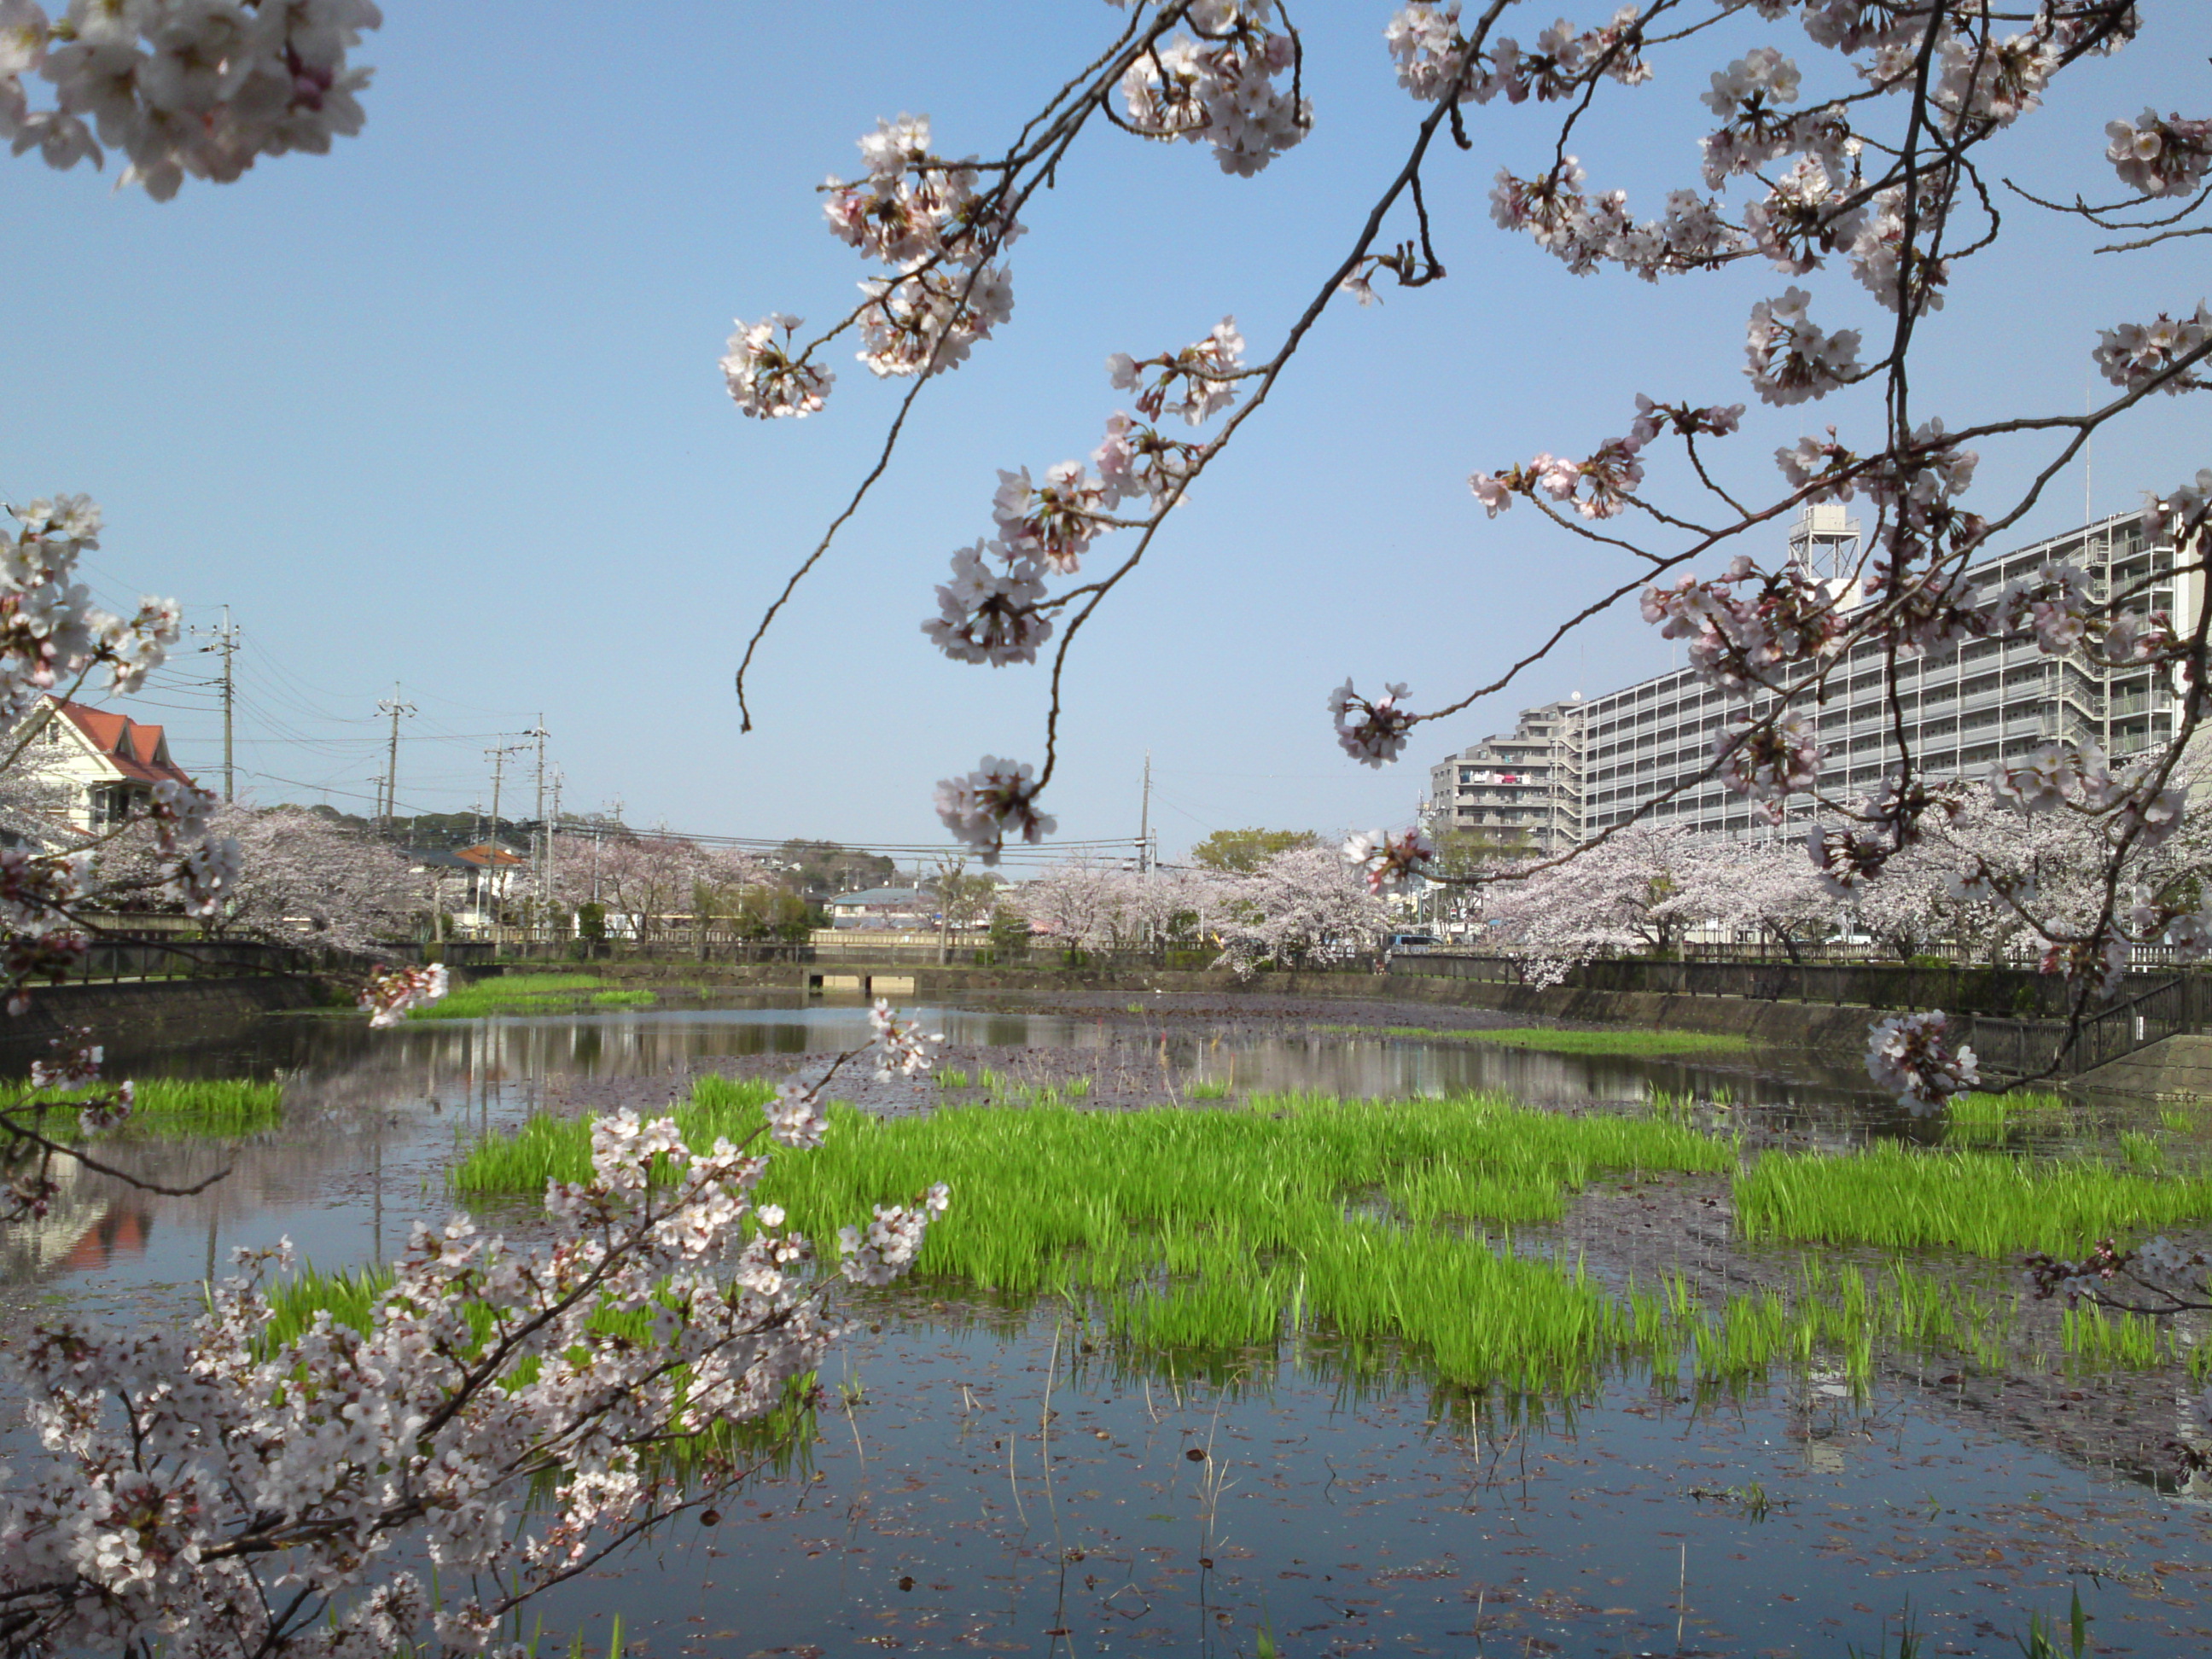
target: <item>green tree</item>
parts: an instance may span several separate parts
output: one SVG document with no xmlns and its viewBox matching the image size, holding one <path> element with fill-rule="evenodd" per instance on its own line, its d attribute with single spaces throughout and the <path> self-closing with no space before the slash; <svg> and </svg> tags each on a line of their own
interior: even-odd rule
<svg viewBox="0 0 2212 1659">
<path fill-rule="evenodd" d="M 811 910 L 803 897 L 782 887 L 758 884 L 741 890 L 731 918 L 737 934 L 747 939 L 804 942 L 813 926 Z"/>
<path fill-rule="evenodd" d="M 1294 848 L 1320 845 L 1320 838 L 1311 831 L 1293 831 L 1249 828 L 1215 831 L 1192 848 L 1192 857 L 1200 866 L 1218 872 L 1249 872 L 1277 854 Z"/>
</svg>

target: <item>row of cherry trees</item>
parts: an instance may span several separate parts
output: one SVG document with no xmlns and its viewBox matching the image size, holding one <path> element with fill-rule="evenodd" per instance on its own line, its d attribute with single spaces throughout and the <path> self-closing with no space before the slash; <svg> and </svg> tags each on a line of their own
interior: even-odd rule
<svg viewBox="0 0 2212 1659">
<path fill-rule="evenodd" d="M 1167 944 L 1212 952 L 1218 964 L 1247 975 L 1266 966 L 1292 968 L 1322 964 L 1370 951 L 1392 919 L 1388 907 L 1334 850 L 1304 842 L 1259 860 L 1249 869 L 1195 867 L 1139 872 L 1127 867 L 1073 860 L 1007 891 L 1004 901 L 1048 940 L 1089 952 L 1115 952 Z"/>
<path fill-rule="evenodd" d="M 1941 949 L 1968 960 L 2023 962 L 2063 973 L 2077 967 L 2069 938 L 2092 921 L 2103 900 L 2106 847 L 2095 823 L 2077 815 L 2032 815 L 1987 786 L 1961 792 L 1875 882 L 1845 882 L 1808 860 L 1803 837 L 1738 840 L 1638 823 L 1565 863 L 1544 865 L 1485 889 L 1486 939 L 1528 953 L 1537 982 L 1555 982 L 1573 965 L 1601 956 L 1672 951 L 1693 933 L 1718 931 L 1724 939 L 1751 935 L 1788 955 L 1844 933 L 1858 933 L 1900 959 Z M 2152 848 L 2135 848 L 2120 868 L 2130 913 L 2195 911 L 2212 866 L 2212 802 L 2197 801 L 2184 811 L 2173 833 Z M 2124 952 L 2092 964 L 2100 977 L 2124 969 Z"/>
</svg>

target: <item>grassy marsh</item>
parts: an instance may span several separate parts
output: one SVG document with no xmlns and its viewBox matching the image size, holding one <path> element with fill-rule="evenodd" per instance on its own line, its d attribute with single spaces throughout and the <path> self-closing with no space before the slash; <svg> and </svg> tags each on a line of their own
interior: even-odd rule
<svg viewBox="0 0 2212 1659">
<path fill-rule="evenodd" d="M 1577 1393 L 1625 1359 L 1735 1386 L 1784 1366 L 1867 1384 L 1878 1351 L 1947 1355 L 1992 1373 L 2019 1368 L 2019 1294 L 1893 1260 L 1837 1265 L 1809 1253 L 1785 1283 L 1703 1298 L 1679 1277 L 1608 1286 L 1549 1248 L 1531 1252 L 1516 1230 L 1562 1220 L 1571 1197 L 1598 1180 L 1732 1174 L 1740 1238 L 1912 1251 L 1940 1248 L 1999 1260 L 2138 1227 L 2212 1216 L 2212 1182 L 1890 1143 L 1850 1155 L 1773 1152 L 1743 1168 L 1735 1137 L 1701 1127 L 1670 1098 L 1642 1115 L 1565 1116 L 1491 1095 L 1385 1102 L 1267 1094 L 1208 1109 L 1078 1110 L 1061 1093 L 986 1074 L 993 1099 L 943 1104 L 926 1117 L 878 1117 L 836 1103 L 823 1147 L 773 1162 L 758 1193 L 820 1242 L 877 1203 L 902 1202 L 934 1180 L 950 1182 L 956 1202 L 930 1233 L 920 1277 L 1013 1297 L 1062 1297 L 1130 1353 L 1250 1352 L 1323 1335 L 1352 1366 L 1412 1364 L 1443 1386 Z M 542 1117 L 477 1143 L 451 1176 L 462 1194 L 525 1195 L 586 1173 L 589 1124 Z M 2141 1369 L 2176 1355 L 2171 1333 L 2091 1314 L 2068 1319 L 2035 1368 Z M 758 1128 L 769 1085 L 707 1078 L 676 1114 L 688 1139 L 739 1139 Z M 2017 1102 L 1987 1119 L 2002 1124 L 2048 1108 Z"/>
<path fill-rule="evenodd" d="M 131 1114 L 114 1133 L 173 1137 L 246 1135 L 276 1128 L 283 1120 L 283 1085 L 271 1080 L 150 1079 L 136 1081 Z M 33 1099 L 64 1100 L 79 1097 L 75 1091 L 43 1091 Z"/>
<path fill-rule="evenodd" d="M 441 1001 L 411 1012 L 408 1018 L 417 1020 L 470 1019 L 495 1015 L 566 1012 L 578 1007 L 650 1006 L 657 1000 L 653 991 L 619 988 L 600 975 L 580 973 L 508 974 L 456 985 Z"/>
<path fill-rule="evenodd" d="M 927 1117 L 877 1118 L 837 1105 L 823 1148 L 772 1164 L 759 1193 L 818 1239 L 878 1204 L 905 1200 L 938 1179 L 951 1184 L 956 1205 L 932 1230 L 920 1271 L 991 1291 L 1065 1295 L 1099 1304 L 1113 1335 L 1146 1346 L 1267 1345 L 1316 1321 L 1353 1341 L 1403 1341 L 1453 1382 L 1588 1380 L 1637 1334 L 1632 1312 L 1578 1269 L 1518 1255 L 1486 1224 L 1554 1219 L 1592 1176 L 1727 1170 L 1736 1159 L 1733 1143 L 1650 1117 L 1562 1117 L 1492 1097 L 1382 1102 L 1263 1094 L 1229 1109 L 1083 1112 L 1051 1100 L 1038 1104 L 945 1106 Z M 462 1193 L 538 1192 L 548 1178 L 575 1179 L 588 1160 L 588 1125 L 541 1118 L 479 1144 L 452 1177 Z M 710 1079 L 677 1115 L 688 1133 L 738 1133 L 757 1124 L 766 1087 Z"/>
<path fill-rule="evenodd" d="M 2083 1159 L 2035 1160 L 1971 1152 L 1922 1150 L 1883 1141 L 1855 1154 L 1768 1153 L 1735 1179 L 1737 1223 L 1745 1239 L 1865 1245 L 1895 1249 L 1946 1248 L 1996 1259 L 2035 1250 L 2074 1254 L 2097 1238 L 2212 1218 L 2212 1179 L 2192 1176 L 2157 1176 Z"/>
<path fill-rule="evenodd" d="M 1988 1145 L 2003 1142 L 2017 1129 L 2055 1130 L 2063 1127 L 2073 1104 L 2066 1097 L 2054 1092 L 2022 1091 L 2007 1094 L 1967 1093 L 1953 1101 L 1947 1110 L 1943 1139 L 1954 1145 Z"/>
</svg>

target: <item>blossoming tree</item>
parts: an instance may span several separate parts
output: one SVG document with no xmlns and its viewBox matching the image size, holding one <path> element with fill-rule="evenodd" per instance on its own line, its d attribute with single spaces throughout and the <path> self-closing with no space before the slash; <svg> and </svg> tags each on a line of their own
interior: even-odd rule
<svg viewBox="0 0 2212 1659">
<path fill-rule="evenodd" d="M 1870 797 L 1841 791 L 1807 713 L 1855 656 L 1885 660 L 1979 636 L 2165 670 L 2184 693 L 2173 742 L 2123 767 L 2069 743 L 1999 769 L 2027 810 L 2079 816 L 2100 836 L 2104 898 L 2087 918 L 2039 920 L 2073 963 L 2104 960 L 2125 939 L 2159 939 L 2194 952 L 2205 927 L 2167 906 L 2131 910 L 2118 873 L 2131 853 L 2168 835 L 2180 809 L 2173 766 L 2200 719 L 2206 616 L 2177 621 L 2149 602 L 2150 580 L 2095 594 L 2080 571 L 2057 566 L 1990 596 L 1962 581 L 2099 432 L 2128 430 L 2204 387 L 2212 317 L 2191 295 L 2148 294 L 2084 353 L 2106 392 L 2087 411 L 2036 410 L 1954 426 L 1925 362 L 1960 269 L 2019 243 L 2024 220 L 2089 221 L 2130 250 L 2201 232 L 2212 120 L 2118 108 L 2106 136 L 2112 199 L 2064 202 L 1996 167 L 1990 148 L 2036 114 L 2060 76 L 2127 48 L 2181 9 L 2129 0 L 2031 0 L 2002 13 L 1979 0 L 1632 0 L 1582 26 L 1510 0 L 1402 5 L 1378 32 L 1375 63 L 1409 98 L 1403 153 L 1346 240 L 1314 259 L 1310 301 L 1279 337 L 1255 350 L 1231 318 L 1185 344 L 1110 355 L 1105 378 L 1120 399 L 1090 457 L 1001 470 L 984 534 L 957 549 L 923 631 L 956 663 L 1042 665 L 1050 676 L 1039 761 L 988 757 L 937 791 L 946 827 L 992 857 L 1008 836 L 1035 842 L 1055 827 L 1043 799 L 1060 764 L 1064 667 L 1085 624 L 1158 547 L 1174 510 L 1295 370 L 1301 350 L 1335 308 L 1444 282 L 1425 185 L 1463 154 L 1499 146 L 1490 215 L 1579 274 L 1610 267 L 1655 283 L 1753 262 L 1777 273 L 1776 290 L 1750 307 L 1738 368 L 1674 398 L 1622 388 L 1625 428 L 1586 450 L 1486 463 L 1468 482 L 1490 516 L 1524 505 L 1568 533 L 1627 555 L 1638 574 L 1604 589 L 1486 682 L 1419 710 L 1402 684 L 1363 693 L 1349 680 L 1326 698 L 1342 748 L 1378 767 L 1399 757 L 1413 730 L 1504 689 L 1592 616 L 1629 601 L 1741 705 L 1705 770 L 1644 806 L 1717 779 L 1777 814 L 1794 797 L 1823 815 L 1810 851 L 1820 872 L 1844 888 L 1879 879 L 1951 795 L 1925 775 L 1900 723 L 1891 775 Z M 721 366 L 740 411 L 762 419 L 817 414 L 834 392 L 830 350 L 848 337 L 872 376 L 902 384 L 880 457 L 762 619 L 763 632 L 878 480 L 922 393 L 1011 319 L 1006 252 L 1027 204 L 1080 144 L 1125 137 L 1202 147 L 1226 173 L 1255 176 L 1315 129 L 1299 30 L 1273 0 L 1120 0 L 1110 31 L 1000 152 L 947 155 L 926 119 L 884 121 L 860 140 L 861 176 L 822 186 L 826 228 L 873 264 L 857 303 L 812 332 L 785 313 L 739 325 Z M 1666 69 L 1693 91 L 1711 122 L 1683 182 L 1643 214 L 1581 158 L 1599 102 L 1662 96 Z M 1789 439 L 1774 453 L 1776 483 L 1756 496 L 1723 485 L 1708 460 L 1744 434 L 1747 406 L 1723 389 L 1733 381 L 1775 416 L 1854 386 L 1880 394 L 1872 415 Z M 1860 500 L 1875 518 L 1856 568 L 1835 579 L 1765 555 L 1777 529 L 1810 503 Z M 2181 572 L 2201 571 L 2212 470 L 2161 490 L 2149 509 Z M 1980 444 L 2001 441 L 2033 455 L 2025 487 L 1970 504 Z M 1419 836 L 1364 841 L 1349 852 L 1386 884 L 1431 864 Z M 1706 42 L 1748 17 L 1776 40 L 1716 58 Z M 2077 1014 L 2105 982 L 2081 976 Z"/>
</svg>

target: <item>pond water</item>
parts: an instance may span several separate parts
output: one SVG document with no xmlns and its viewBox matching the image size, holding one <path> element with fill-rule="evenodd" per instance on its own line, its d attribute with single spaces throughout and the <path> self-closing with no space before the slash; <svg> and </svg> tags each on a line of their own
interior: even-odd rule
<svg viewBox="0 0 2212 1659">
<path fill-rule="evenodd" d="M 1092 1653 L 1136 1647 L 1215 1654 L 1335 1654 L 1387 1648 L 1414 1652 L 1805 1655 L 1893 1651 L 1907 1607 L 1935 1653 L 2013 1652 L 2032 1612 L 2062 1620 L 2077 1589 L 2103 1650 L 2174 1656 L 2212 1651 L 2212 1531 L 2203 1507 L 2024 1443 L 1996 1413 L 1888 1374 L 1859 1394 L 1815 1376 L 1703 1398 L 1632 1370 L 1582 1401 L 1527 1403 L 1437 1395 L 1420 1376 L 1355 1370 L 1322 1345 L 1196 1379 L 1166 1361 L 1093 1351 L 1064 1313 L 953 1298 L 939 1288 L 884 1295 L 827 1373 L 817 1443 L 788 1476 L 757 1482 L 712 1531 L 687 1522 L 545 1604 L 548 1627 L 605 1634 L 613 1614 L 649 1653 L 817 1654 L 882 1649 Z M 540 1110 L 674 1097 L 716 1062 L 828 1054 L 866 1036 L 863 1007 L 813 1006 L 417 1024 L 374 1034 L 349 1021 L 283 1018 L 220 1048 L 114 1057 L 136 1075 L 284 1075 L 288 1123 L 280 1133 L 243 1142 L 130 1142 L 115 1155 L 173 1184 L 230 1169 L 205 1194 L 172 1200 L 83 1176 L 45 1221 L 0 1235 L 0 1285 L 16 1310 L 63 1301 L 121 1320 L 176 1318 L 236 1247 L 292 1243 L 324 1269 L 385 1260 L 414 1220 L 448 1214 L 443 1174 L 466 1140 Z M 1198 1083 L 1378 1097 L 1498 1088 L 1534 1103 L 1631 1105 L 1659 1091 L 1723 1099 L 1773 1136 L 1836 1146 L 1900 1129 L 1893 1110 L 1840 1078 L 1784 1075 L 1750 1058 L 1723 1066 L 1555 1055 L 1442 1041 L 1298 1033 L 1196 1038 L 1166 1024 L 1134 1039 L 1179 1094 Z M 954 1050 L 1018 1073 L 1024 1051 L 1129 1048 L 1130 1025 L 1074 1015 L 923 1011 Z"/>
<path fill-rule="evenodd" d="M 858 1384 L 857 1405 L 825 1411 L 813 1471 L 760 1486 L 714 1530 L 684 1523 L 659 1544 L 654 1572 L 617 1574 L 569 1595 L 549 1623 L 603 1633 L 614 1613 L 655 1652 L 824 1654 L 875 1648 L 1097 1654 L 1134 1648 L 1226 1656 L 1255 1653 L 1263 1628 L 1284 1653 L 1838 1655 L 1894 1650 L 1907 1611 L 1933 1653 L 2013 1653 L 2032 1610 L 2063 1624 L 2076 1585 L 2101 1650 L 2175 1656 L 2212 1651 L 2212 1561 L 2203 1516 L 2021 1448 L 1926 1396 L 1838 1400 L 1809 1388 L 1692 1405 L 1633 1376 L 1547 1421 L 1488 1420 L 1413 1386 L 1358 1388 L 1332 1376 L 1328 1353 L 1313 1353 L 1244 1387 L 1229 1389 L 1069 1360 L 1073 1335 L 1046 1317 L 954 1322 L 910 1307 L 845 1351 L 836 1380 Z"/>
</svg>

